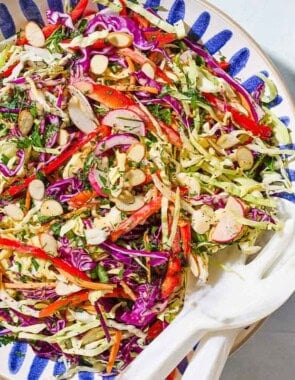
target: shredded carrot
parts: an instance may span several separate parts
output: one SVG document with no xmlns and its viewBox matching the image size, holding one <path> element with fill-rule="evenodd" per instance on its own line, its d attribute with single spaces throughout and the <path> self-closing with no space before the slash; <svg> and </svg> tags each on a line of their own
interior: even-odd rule
<svg viewBox="0 0 295 380">
<path fill-rule="evenodd" d="M 137 91 L 141 91 L 148 92 L 154 94 L 158 94 L 158 92 L 159 92 L 157 88 L 149 86 L 144 86 L 126 85 L 118 85 L 114 86 L 108 86 L 116 90 L 121 91 L 130 91 L 132 92 Z"/>
<path fill-rule="evenodd" d="M 31 206 L 31 196 L 29 191 L 27 189 L 26 193 L 25 204 L 25 212 L 26 214 L 29 210 Z"/>
<path fill-rule="evenodd" d="M 136 301 L 137 297 L 135 293 L 132 290 L 126 283 L 126 282 L 122 280 L 121 279 L 120 284 L 122 287 L 125 293 L 130 296 L 130 300 L 131 299 L 134 301 Z"/>
<path fill-rule="evenodd" d="M 126 61 L 128 65 L 128 70 L 130 74 L 133 74 L 131 73 L 135 72 L 135 67 L 133 62 L 130 57 L 126 57 Z M 135 85 L 136 81 L 136 79 L 133 75 L 130 75 L 130 85 Z"/>
<path fill-rule="evenodd" d="M 60 299 L 48 305 L 39 312 L 39 318 L 48 317 L 55 313 L 57 311 L 61 308 L 68 305 L 73 306 L 79 305 L 81 303 L 87 300 L 88 300 L 89 291 L 88 291 L 83 290 L 76 293 L 70 295 L 65 298 Z"/>
<path fill-rule="evenodd" d="M 85 304 L 81 306 L 81 308 L 91 314 L 95 314 L 95 315 L 97 314 L 96 310 L 94 306 L 89 304 Z"/>
<path fill-rule="evenodd" d="M 110 284 L 98 283 L 90 281 L 87 281 L 77 277 L 73 276 L 67 272 L 61 269 L 57 268 L 62 275 L 63 275 L 69 280 L 73 283 L 80 287 L 88 289 L 105 291 L 112 292 L 116 285 Z"/>
<path fill-rule="evenodd" d="M 50 283 L 42 282 L 38 283 L 30 282 L 26 283 L 20 282 L 9 283 L 5 282 L 4 284 L 3 282 L 4 287 L 8 289 L 31 289 L 48 288 L 52 288 L 56 287 L 57 284 L 55 283 Z"/>
<path fill-rule="evenodd" d="M 106 370 L 107 373 L 111 373 L 118 353 L 122 337 L 122 333 L 120 330 L 116 330 L 115 332 L 114 339 L 114 343 L 111 349 L 109 358 Z"/>
</svg>

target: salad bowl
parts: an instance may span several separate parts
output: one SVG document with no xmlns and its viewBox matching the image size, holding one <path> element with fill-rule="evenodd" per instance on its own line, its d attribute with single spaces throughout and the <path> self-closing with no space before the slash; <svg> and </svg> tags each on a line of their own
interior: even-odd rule
<svg viewBox="0 0 295 380">
<path fill-rule="evenodd" d="M 294 108 L 291 98 L 277 71 L 253 40 L 236 24 L 221 12 L 205 1 L 186 1 L 182 0 L 170 1 L 147 0 L 145 6 L 151 8 L 159 8 L 159 14 L 171 24 L 184 20 L 189 38 L 202 44 L 210 54 L 217 57 L 224 56 L 230 64 L 229 74 L 234 78 L 238 78 L 245 90 L 251 93 L 261 85 L 260 73 L 272 79 L 278 88 L 278 94 L 269 105 L 273 111 L 287 127 L 291 128 L 295 121 Z M 26 343 L 18 342 L 0 348 L 2 359 L 0 365 L 0 374 L 10 380 L 52 379 L 56 376 L 61 376 L 65 369 L 64 362 L 55 362 L 36 356 Z M 63 12 L 64 3 L 60 0 L 36 1 L 30 0 L 20 0 L 16 3 L 3 0 L 0 4 L 0 28 L 3 40 L 12 37 L 29 19 L 43 25 L 46 19 L 45 12 L 48 7 L 53 10 Z M 256 327 L 252 326 L 251 328 L 242 332 L 234 345 L 239 345 Z M 100 378 L 89 372 L 80 372 L 76 377 L 83 380 Z M 189 359 L 185 358 L 178 368 L 177 376 L 181 376 Z M 292 201 L 295 200 L 294 194 L 286 193 L 280 195 Z M 295 179 L 294 170 L 290 167 L 288 171 L 291 180 Z M 116 378 L 107 374 L 104 378 L 109 379 Z M 94 8 L 98 5 L 90 5 Z"/>
</svg>

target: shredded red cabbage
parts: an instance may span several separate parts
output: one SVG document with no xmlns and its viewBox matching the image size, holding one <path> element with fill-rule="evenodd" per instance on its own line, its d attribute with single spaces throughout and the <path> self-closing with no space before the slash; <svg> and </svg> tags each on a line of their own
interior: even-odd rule
<svg viewBox="0 0 295 380">
<path fill-rule="evenodd" d="M 130 19 L 124 17 L 112 15 L 107 15 L 99 14 L 90 20 L 85 32 L 86 36 L 87 35 L 95 31 L 98 26 L 102 26 L 103 28 L 117 32 L 126 32 L 132 34 L 134 39 L 134 46 L 141 50 L 149 50 L 155 47 L 157 43 L 151 43 L 146 40 L 142 32 L 134 21 Z"/>
<path fill-rule="evenodd" d="M 75 29 L 73 23 L 73 22 L 69 14 L 63 13 L 56 11 L 51 10 L 47 10 L 46 13 L 47 19 L 49 24 L 60 24 L 69 28 L 70 29 L 74 30 Z"/>
<path fill-rule="evenodd" d="M 5 164 L 1 163 L 0 164 L 0 171 L 4 177 L 12 177 L 16 175 L 20 171 L 23 166 L 25 158 L 25 151 L 22 149 L 21 149 L 17 151 L 16 155 L 19 160 L 18 163 L 14 169 L 9 169 Z"/>
<path fill-rule="evenodd" d="M 136 290 L 137 294 L 137 298 L 133 306 L 131 311 L 125 311 L 118 317 L 119 321 L 136 326 L 140 328 L 144 328 L 160 313 L 164 310 L 167 305 L 167 301 L 160 301 L 160 289 L 159 285 L 151 284 L 140 284 Z"/>
<path fill-rule="evenodd" d="M 142 257 L 148 257 L 152 260 L 150 260 L 150 265 L 152 266 L 156 266 L 164 264 L 168 260 L 169 254 L 168 252 L 150 252 L 138 250 L 128 249 L 121 247 L 107 241 L 106 241 L 100 245 L 103 249 L 105 249 L 111 253 L 109 254 L 114 254 L 112 253 L 123 255 Z"/>
</svg>

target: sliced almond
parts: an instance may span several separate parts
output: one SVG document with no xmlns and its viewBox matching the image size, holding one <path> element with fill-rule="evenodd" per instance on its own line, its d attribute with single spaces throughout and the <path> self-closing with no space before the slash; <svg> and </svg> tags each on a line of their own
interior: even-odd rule
<svg viewBox="0 0 295 380">
<path fill-rule="evenodd" d="M 80 129 L 83 133 L 88 134 L 96 129 L 96 121 L 94 115 L 93 118 L 87 113 L 85 108 L 78 97 L 74 94 L 69 101 L 68 106 L 68 110 L 70 117 L 72 121 L 78 129 Z"/>
<path fill-rule="evenodd" d="M 42 248 L 47 252 L 52 254 L 56 254 L 57 253 L 57 249 L 58 247 L 56 239 L 53 236 L 48 233 L 42 233 L 40 237 L 40 243 Z"/>
<path fill-rule="evenodd" d="M 145 62 L 142 66 L 141 70 L 150 78 L 153 79 L 155 78 L 155 69 L 153 65 L 149 62 Z"/>
<path fill-rule="evenodd" d="M 20 221 L 23 220 L 24 216 L 24 214 L 20 207 L 18 205 L 14 204 L 9 204 L 3 208 L 4 213 L 11 218 L 16 221 Z"/>
<path fill-rule="evenodd" d="M 252 153 L 248 148 L 244 147 L 239 147 L 236 152 L 235 156 L 237 161 L 240 168 L 244 170 L 249 170 L 253 167 L 254 161 L 254 157 Z"/>
<path fill-rule="evenodd" d="M 108 67 L 109 60 L 107 56 L 97 54 L 92 57 L 90 63 L 90 70 L 93 74 L 98 75 L 100 75 L 104 73 Z"/>
<path fill-rule="evenodd" d="M 139 163 L 142 161 L 145 156 L 146 150 L 144 145 L 140 143 L 136 143 L 136 144 L 131 145 L 128 151 L 127 152 L 127 159 L 134 162 Z"/>
<path fill-rule="evenodd" d="M 63 214 L 63 209 L 60 203 L 54 200 L 45 200 L 42 204 L 40 211 L 41 215 L 47 217 L 53 217 L 58 216 Z"/>
<path fill-rule="evenodd" d="M 124 179 L 124 185 L 127 187 L 132 187 L 137 186 L 141 184 L 146 181 L 146 176 L 144 172 L 142 170 L 138 169 L 131 169 L 125 174 Z"/>
<path fill-rule="evenodd" d="M 30 132 L 32 128 L 34 123 L 34 119 L 31 113 L 27 110 L 23 110 L 19 113 L 18 120 L 18 127 L 20 131 L 23 136 L 27 136 Z"/>
<path fill-rule="evenodd" d="M 69 134 L 65 129 L 61 129 L 59 133 L 58 140 L 58 144 L 61 146 L 63 146 L 67 144 L 69 140 Z"/>
<path fill-rule="evenodd" d="M 118 198 L 114 200 L 117 208 L 121 211 L 126 212 L 132 212 L 136 211 L 145 205 L 144 196 L 140 195 L 138 195 L 134 197 L 134 202 L 132 203 L 127 203 L 122 201 Z"/>
<path fill-rule="evenodd" d="M 44 197 L 45 192 L 45 188 L 44 183 L 40 180 L 38 179 L 36 179 L 29 183 L 28 190 L 31 196 L 34 200 L 42 200 Z"/>
<path fill-rule="evenodd" d="M 38 24 L 32 21 L 31 21 L 27 23 L 25 27 L 25 36 L 28 42 L 31 46 L 38 47 L 43 47 L 45 44 L 45 37 L 43 33 L 41 28 L 38 25 Z"/>
<path fill-rule="evenodd" d="M 129 34 L 122 32 L 112 32 L 108 34 L 107 38 L 106 38 L 109 43 L 116 47 L 121 48 L 125 48 L 131 46 L 133 42 L 133 36 L 132 36 Z"/>
</svg>

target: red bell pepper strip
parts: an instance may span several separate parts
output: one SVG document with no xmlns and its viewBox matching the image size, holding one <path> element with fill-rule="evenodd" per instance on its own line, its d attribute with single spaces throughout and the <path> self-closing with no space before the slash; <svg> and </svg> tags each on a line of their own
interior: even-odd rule
<svg viewBox="0 0 295 380">
<path fill-rule="evenodd" d="M 129 232 L 133 229 L 139 224 L 144 223 L 147 218 L 159 211 L 161 207 L 161 201 L 162 197 L 163 196 L 159 195 L 141 208 L 133 213 L 131 216 L 126 219 L 110 234 L 110 238 L 113 243 L 123 235 Z"/>
<path fill-rule="evenodd" d="M 156 31 L 152 32 L 148 31 L 143 33 L 145 34 L 144 35 L 147 40 L 153 42 L 153 41 L 157 41 L 158 43 L 158 47 L 162 47 L 166 44 L 171 43 L 177 39 L 177 38 L 176 34 L 172 33 L 164 33 L 161 31 Z"/>
<path fill-rule="evenodd" d="M 136 22 L 136 24 L 142 28 L 148 28 L 149 26 L 150 25 L 148 20 L 144 17 L 134 12 L 133 11 L 130 17 Z"/>
<path fill-rule="evenodd" d="M 148 341 L 150 341 L 154 339 L 163 331 L 165 327 L 165 323 L 162 321 L 157 319 L 149 328 L 147 333 L 147 337 Z"/>
<path fill-rule="evenodd" d="M 183 252 L 186 258 L 187 257 L 191 254 L 191 244 L 192 240 L 191 233 L 191 229 L 190 224 L 186 221 L 180 221 L 179 224 L 181 238 L 183 251 Z"/>
<path fill-rule="evenodd" d="M 227 71 L 228 71 L 230 67 L 230 63 L 226 61 L 220 61 L 216 63 L 218 64 L 218 65 L 222 70 Z"/>
<path fill-rule="evenodd" d="M 28 41 L 26 37 L 21 35 L 17 38 L 17 39 L 15 43 L 18 46 L 23 46 L 29 43 L 28 42 Z"/>
<path fill-rule="evenodd" d="M 107 46 L 106 42 L 102 39 L 99 39 L 96 41 L 91 45 L 92 49 L 102 49 Z"/>
<path fill-rule="evenodd" d="M 88 0 L 80 0 L 77 4 L 73 9 L 70 14 L 71 17 L 73 21 L 78 21 L 76 20 L 80 19 L 84 12 L 88 4 Z"/>
<path fill-rule="evenodd" d="M 127 15 L 127 10 L 126 5 L 124 0 L 119 0 L 120 4 L 121 4 L 122 8 L 119 14 L 119 15 L 123 17 L 127 17 L 128 13 Z"/>
<path fill-rule="evenodd" d="M 244 129 L 251 132 L 256 136 L 260 137 L 261 139 L 268 140 L 272 134 L 272 130 L 269 126 L 256 123 L 256 122 L 249 117 L 240 113 L 237 109 L 230 105 L 228 105 L 223 101 L 217 97 L 212 94 L 208 93 L 202 93 L 203 97 L 212 105 L 218 109 L 219 111 L 224 112 L 228 111 L 232 114 L 232 118 L 234 122 Z"/>
<path fill-rule="evenodd" d="M 170 257 L 168 263 L 168 265 L 166 275 L 164 281 L 162 282 L 161 289 L 161 297 L 164 298 L 168 298 L 175 289 L 176 288 L 181 284 L 181 260 L 177 257 Z"/>
<path fill-rule="evenodd" d="M 96 130 L 83 137 L 83 138 L 67 150 L 61 153 L 61 154 L 48 164 L 43 166 L 40 170 L 40 172 L 46 175 L 49 175 L 65 163 L 69 159 L 73 156 L 72 155 L 85 145 L 95 137 L 99 134 L 99 126 Z M 25 179 L 22 183 L 15 185 L 11 186 L 5 191 L 4 196 L 7 194 L 13 196 L 21 192 L 28 186 L 30 182 L 36 178 L 35 174 Z"/>
<path fill-rule="evenodd" d="M 108 86 L 104 85 L 96 84 L 86 81 L 78 81 L 80 82 L 73 83 L 74 87 L 75 87 L 81 91 L 87 96 L 96 101 L 102 103 L 110 108 L 114 109 L 119 108 L 125 108 L 136 104 L 135 102 L 120 91 L 114 89 Z"/>
<path fill-rule="evenodd" d="M 89 292 L 88 290 L 83 290 L 67 296 L 65 297 L 67 298 L 62 298 L 49 304 L 49 305 L 45 307 L 41 310 L 39 312 L 39 318 L 42 318 L 51 316 L 61 308 L 67 306 L 75 306 L 80 304 L 88 300 Z"/>
<path fill-rule="evenodd" d="M 18 62 L 8 67 L 4 72 L 0 73 L 0 78 L 5 78 L 9 77 L 12 73 L 13 69 L 18 65 Z"/>
<path fill-rule="evenodd" d="M 182 148 L 182 142 L 179 133 L 176 131 L 171 127 L 162 121 L 159 121 L 160 126 L 164 133 L 167 137 L 169 142 L 170 143 L 175 146 L 179 148 Z"/>
<path fill-rule="evenodd" d="M 47 25 L 42 28 L 42 31 L 46 39 L 52 35 L 56 30 L 60 28 L 61 24 L 49 24 L 51 25 Z"/>
<path fill-rule="evenodd" d="M 0 247 L 4 249 L 11 249 L 20 253 L 33 256 L 34 257 L 48 261 L 49 261 L 56 267 L 63 270 L 71 275 L 84 280 L 89 281 L 89 277 L 86 274 L 59 258 L 48 255 L 43 249 L 31 245 L 27 245 L 19 241 L 0 237 Z"/>
</svg>

